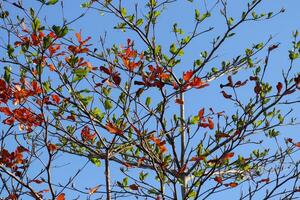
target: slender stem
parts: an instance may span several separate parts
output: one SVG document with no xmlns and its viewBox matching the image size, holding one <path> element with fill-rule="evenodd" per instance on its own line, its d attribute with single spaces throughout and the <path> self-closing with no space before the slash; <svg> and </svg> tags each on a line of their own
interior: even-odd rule
<svg viewBox="0 0 300 200">
<path fill-rule="evenodd" d="M 110 175 L 109 160 L 109 154 L 108 149 L 106 153 L 105 164 L 105 174 L 106 184 L 106 188 L 107 200 L 111 200 L 111 195 L 110 180 Z"/>
<path fill-rule="evenodd" d="M 184 102 L 184 94 L 182 91 L 180 94 L 180 101 L 184 103 L 180 104 L 180 108 L 181 126 L 181 156 L 180 163 L 181 161 L 181 166 L 182 168 L 185 162 L 185 157 L 186 141 L 185 134 L 186 136 L 185 129 L 185 119 Z M 185 173 L 183 173 L 182 177 L 182 181 L 183 183 L 181 187 L 182 200 L 184 200 L 186 195 L 187 187 L 187 183 Z"/>
</svg>

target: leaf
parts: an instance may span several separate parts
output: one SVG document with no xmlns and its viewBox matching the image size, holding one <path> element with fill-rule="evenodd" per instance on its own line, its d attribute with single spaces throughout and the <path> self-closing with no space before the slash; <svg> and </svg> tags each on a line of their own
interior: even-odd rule
<svg viewBox="0 0 300 200">
<path fill-rule="evenodd" d="M 277 94 L 280 94 L 281 91 L 283 86 L 281 82 L 278 82 L 276 86 L 277 90 Z"/>
<path fill-rule="evenodd" d="M 200 111 L 199 109 L 198 115 L 200 120 L 204 118 L 203 117 L 205 110 L 203 107 Z"/>
<path fill-rule="evenodd" d="M 189 160 L 192 161 L 200 161 L 205 159 L 205 156 L 196 156 L 198 157 L 193 157 Z"/>
<path fill-rule="evenodd" d="M 232 187 L 233 188 L 238 186 L 238 183 L 234 182 L 232 182 L 228 184 L 225 184 L 226 187 Z"/>
<path fill-rule="evenodd" d="M 223 157 L 223 159 L 229 159 L 233 157 L 234 156 L 234 152 L 229 152 L 231 153 L 226 153 Z"/>
<path fill-rule="evenodd" d="M 90 158 L 90 160 L 95 166 L 100 167 L 101 166 L 101 162 L 100 159 L 96 158 Z"/>
<path fill-rule="evenodd" d="M 45 4 L 48 5 L 54 5 L 59 1 L 57 0 L 50 0 Z"/>
<path fill-rule="evenodd" d="M 65 193 L 61 193 L 61 194 L 57 196 L 56 200 L 65 200 Z"/>
<path fill-rule="evenodd" d="M 94 187 L 89 190 L 89 195 L 91 195 L 95 193 L 96 191 L 97 193 L 97 191 L 100 187 L 100 185 L 98 185 Z"/>
<path fill-rule="evenodd" d="M 127 13 L 126 8 L 122 7 L 121 10 L 121 15 L 125 17 Z"/>
<path fill-rule="evenodd" d="M 216 176 L 214 179 L 217 183 L 222 184 L 223 182 L 222 178 L 220 176 Z"/>
<path fill-rule="evenodd" d="M 57 150 L 57 148 L 55 144 L 50 143 L 50 145 L 49 143 L 47 147 L 50 152 L 53 152 Z"/>
<path fill-rule="evenodd" d="M 191 81 L 190 80 L 193 75 L 193 70 L 190 70 L 188 71 L 184 73 L 183 72 L 183 77 L 184 81 L 189 82 L 187 81 Z"/>
<path fill-rule="evenodd" d="M 104 105 L 105 110 L 110 110 L 113 106 L 111 101 L 109 100 L 105 100 Z"/>
<path fill-rule="evenodd" d="M 106 126 L 105 126 L 108 132 L 113 133 L 111 134 L 122 135 L 124 134 L 122 130 L 117 127 L 116 125 L 111 122 L 107 122 Z"/>
<path fill-rule="evenodd" d="M 180 104 L 178 105 L 183 105 L 184 103 L 185 102 L 181 99 L 177 98 L 175 99 L 175 103 Z"/>
<path fill-rule="evenodd" d="M 133 184 L 128 187 L 132 190 L 138 190 L 139 189 L 138 185 L 134 184 Z"/>
<path fill-rule="evenodd" d="M 300 142 L 296 142 L 298 143 L 295 143 L 295 146 L 300 148 Z"/>
<path fill-rule="evenodd" d="M 149 107 L 151 103 L 152 100 L 151 97 L 147 97 L 146 100 L 145 104 L 146 104 L 147 107 Z"/>
<path fill-rule="evenodd" d="M 11 67 L 5 66 L 4 69 L 5 69 L 4 74 L 4 79 L 8 84 L 10 82 L 11 72 Z"/>
<path fill-rule="evenodd" d="M 58 95 L 54 94 L 51 95 L 53 100 L 56 104 L 59 104 L 60 102 L 60 97 Z"/>
<path fill-rule="evenodd" d="M 222 94 L 224 98 L 229 99 L 233 96 L 228 94 L 224 91 L 221 91 Z"/>
<path fill-rule="evenodd" d="M 210 130 L 214 129 L 214 125 L 213 121 L 209 118 L 208 119 L 208 125 L 209 129 L 212 129 Z"/>
</svg>

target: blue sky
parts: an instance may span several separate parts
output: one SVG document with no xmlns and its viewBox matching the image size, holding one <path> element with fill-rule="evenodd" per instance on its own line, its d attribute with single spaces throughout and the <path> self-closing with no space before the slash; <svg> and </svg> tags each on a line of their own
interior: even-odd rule
<svg viewBox="0 0 300 200">
<path fill-rule="evenodd" d="M 238 28 L 235 36 L 227 41 L 224 45 L 217 53 L 218 57 L 208 67 L 219 67 L 222 60 L 228 60 L 244 52 L 245 48 L 249 47 L 253 44 L 265 41 L 273 34 L 272 44 L 280 43 L 280 48 L 276 49 L 272 55 L 270 61 L 270 68 L 266 78 L 275 83 L 280 78 L 282 69 L 286 68 L 289 64 L 288 55 L 288 51 L 291 47 L 292 33 L 296 29 L 300 30 L 300 1 L 294 0 L 267 0 L 257 9 L 257 13 L 261 12 L 278 11 L 283 8 L 287 11 L 270 20 L 258 22 L 250 22 L 245 24 Z M 95 47 L 99 42 L 99 37 L 107 32 L 106 42 L 107 48 L 114 44 L 125 44 L 128 37 L 134 39 L 139 49 L 145 49 L 145 45 L 140 41 L 134 33 L 129 31 L 125 33 L 112 29 L 118 21 L 112 16 L 106 13 L 103 17 L 99 12 L 90 9 L 83 18 L 71 25 L 71 28 L 76 32 L 81 30 L 83 37 L 92 36 L 92 41 Z M 156 34 L 158 43 L 162 45 L 163 50 L 167 52 L 170 45 L 175 39 L 171 31 L 173 23 L 177 22 L 179 26 L 183 28 L 186 33 L 192 32 L 195 7 L 199 8 L 200 12 L 204 12 L 202 1 L 195 0 L 193 4 L 183 0 L 178 0 L 180 1 L 168 6 L 158 21 Z M 193 42 L 186 48 L 182 62 L 178 68 L 178 75 L 191 67 L 195 59 L 199 57 L 201 51 L 211 49 L 211 39 L 224 31 L 224 19 L 221 18 L 219 13 L 220 7 L 216 7 L 212 12 L 213 16 L 206 22 L 202 25 L 201 29 L 205 29 L 211 26 L 216 27 L 213 31 L 204 35 Z M 225 110 L 229 112 L 234 112 L 232 105 L 227 103 L 219 92 L 218 84 L 226 82 L 224 77 L 212 83 L 210 87 L 204 89 L 199 92 L 191 92 L 186 94 L 186 108 L 187 116 L 197 114 L 198 109 L 204 106 L 213 108 L 218 111 Z M 89 165 L 81 175 L 80 174 L 77 184 L 87 187 L 92 187 L 98 184 L 104 184 L 103 167 L 99 168 Z M 86 162 L 82 162 L 80 158 L 70 157 L 70 162 L 61 157 L 56 161 L 62 165 L 67 164 L 66 166 L 55 169 L 58 173 L 54 173 L 54 179 L 60 180 L 65 179 L 67 182 L 68 174 L 71 175 Z M 45 8 L 41 12 L 41 20 L 45 17 L 46 21 L 49 26 L 62 24 L 62 14 L 59 2 L 57 5 Z M 69 20 L 73 19 L 85 11 L 80 5 L 85 1 L 77 0 L 64 0 L 64 17 Z M 242 9 L 246 9 L 244 1 L 234 0 L 229 0 L 229 12 L 231 16 L 236 17 L 240 16 Z M 295 132 L 296 128 L 285 128 L 282 138 L 289 137 Z M 36 1 L 23 2 L 29 7 L 38 8 Z M 246 90 L 241 90 L 241 97 L 247 99 L 250 93 Z M 128 6 L 128 12 L 132 11 L 132 6 L 134 1 L 128 1 L 123 5 Z M 237 74 L 245 79 L 251 70 Z M 259 59 L 266 55 L 266 50 L 257 55 Z M 8 11 L 15 14 L 15 8 L 9 6 Z M 208 1 L 208 7 L 212 6 L 211 1 Z M 102 63 L 94 63 L 94 65 L 100 66 Z M 119 175 L 114 179 L 120 179 L 121 175 Z M 174 108 L 171 112 L 178 112 Z M 228 193 L 226 198 L 233 194 Z M 70 198 L 73 194 L 67 194 Z M 144 8 L 139 9 L 142 13 Z M 116 174 L 113 170 L 112 175 Z M 71 32 L 69 37 L 73 36 Z M 298 106 L 296 110 L 300 111 Z"/>
</svg>

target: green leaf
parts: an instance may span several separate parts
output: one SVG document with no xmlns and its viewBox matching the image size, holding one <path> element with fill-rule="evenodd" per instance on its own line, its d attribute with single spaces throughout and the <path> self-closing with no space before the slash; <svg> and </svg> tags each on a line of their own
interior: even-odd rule
<svg viewBox="0 0 300 200">
<path fill-rule="evenodd" d="M 87 75 L 89 71 L 89 69 L 87 68 L 78 68 L 80 69 L 75 69 L 74 72 L 75 76 L 73 80 L 73 82 L 75 82 L 82 79 L 87 76 Z"/>
<path fill-rule="evenodd" d="M 122 7 L 121 10 L 121 15 L 125 17 L 127 13 L 127 12 L 126 8 Z"/>
<path fill-rule="evenodd" d="M 3 19 L 8 17 L 9 16 L 9 12 L 8 11 L 4 11 L 0 13 L 0 18 L 2 18 Z"/>
<path fill-rule="evenodd" d="M 110 110 L 113 106 L 111 101 L 109 100 L 105 100 L 104 105 L 105 110 Z"/>
<path fill-rule="evenodd" d="M 12 45 L 8 44 L 7 47 L 7 53 L 9 57 L 9 58 L 13 58 L 14 56 L 13 57 L 14 49 Z"/>
<path fill-rule="evenodd" d="M 176 46 L 173 42 L 173 44 L 171 44 L 170 49 L 170 53 L 175 54 L 176 54 L 177 50 Z"/>
<path fill-rule="evenodd" d="M 99 120 L 102 121 L 103 117 L 104 119 L 105 114 L 101 112 L 99 108 L 95 107 L 92 111 L 92 115 L 95 117 L 97 117 L 95 118 Z"/>
<path fill-rule="evenodd" d="M 87 106 L 92 100 L 93 98 L 94 97 L 90 96 L 85 97 L 81 95 L 80 97 L 80 101 L 82 102 L 84 106 Z"/>
<path fill-rule="evenodd" d="M 40 25 L 41 24 L 39 19 L 37 18 L 35 18 L 32 23 L 32 29 L 37 32 L 39 31 Z"/>
<path fill-rule="evenodd" d="M 151 97 L 147 97 L 146 100 L 145 104 L 146 104 L 147 107 L 149 107 L 152 101 Z"/>
<path fill-rule="evenodd" d="M 54 5 L 59 1 L 57 0 L 50 0 L 45 4 L 48 5 Z"/>
<path fill-rule="evenodd" d="M 136 26 L 141 26 L 143 24 L 144 20 L 141 18 L 142 19 L 138 19 L 136 22 Z"/>
<path fill-rule="evenodd" d="M 81 4 L 80 7 L 85 8 L 89 8 L 91 6 L 91 2 L 85 2 Z"/>
<path fill-rule="evenodd" d="M 101 166 L 101 162 L 100 159 L 96 158 L 90 158 L 90 160 L 95 166 L 100 167 Z"/>
<path fill-rule="evenodd" d="M 199 120 L 199 116 L 194 116 L 190 119 L 190 123 L 193 124 L 197 124 L 198 123 L 200 119 Z"/>
<path fill-rule="evenodd" d="M 187 197 L 188 195 L 188 198 L 192 198 L 196 197 L 196 192 L 193 190 L 192 190 L 188 193 Z"/>
<path fill-rule="evenodd" d="M 195 9 L 195 19 L 198 21 L 200 21 L 200 17 L 199 19 L 200 16 L 200 13 L 198 9 Z"/>
<path fill-rule="evenodd" d="M 4 73 L 4 79 L 8 84 L 10 82 L 11 74 L 11 67 L 9 66 L 5 66 L 4 69 L 5 70 Z"/>
</svg>

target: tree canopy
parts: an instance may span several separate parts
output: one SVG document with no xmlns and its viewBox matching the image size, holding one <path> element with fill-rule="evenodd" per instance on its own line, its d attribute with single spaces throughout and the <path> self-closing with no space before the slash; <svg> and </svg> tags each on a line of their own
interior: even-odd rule
<svg viewBox="0 0 300 200">
<path fill-rule="evenodd" d="M 208 1 L 204 0 L 152 0 L 138 1 L 106 0 L 74 1 L 46 0 L 26 1 L 5 0 L 0 2 L 0 64 L 0 116 L 1 120 L 0 155 L 0 199 L 10 200 L 21 199 L 52 199 L 56 200 L 79 199 L 153 199 L 157 200 L 178 199 L 217 199 L 224 197 L 239 199 L 295 199 L 300 196 L 299 173 L 299 150 L 300 146 L 299 129 L 299 100 L 300 78 L 299 66 L 300 43 L 298 30 L 291 30 L 290 44 L 283 44 L 270 34 L 262 31 L 267 24 L 278 20 L 286 10 L 280 7 L 274 8 L 268 0 L 239 1 L 219 0 Z M 282 45 L 290 46 L 286 53 L 277 54 Z M 257 40 L 250 36 L 258 33 L 264 35 Z"/>
</svg>

